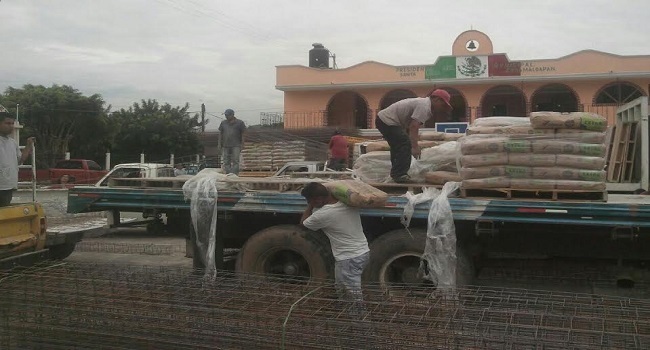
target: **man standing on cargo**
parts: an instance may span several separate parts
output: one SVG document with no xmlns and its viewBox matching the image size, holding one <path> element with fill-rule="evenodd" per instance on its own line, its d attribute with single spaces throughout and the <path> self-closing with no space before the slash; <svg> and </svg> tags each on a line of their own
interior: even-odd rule
<svg viewBox="0 0 650 350">
<path fill-rule="evenodd" d="M 237 175 L 239 174 L 240 158 L 241 149 L 244 147 L 244 134 L 246 127 L 243 121 L 236 118 L 233 109 L 226 109 L 224 113 L 226 120 L 222 121 L 219 127 L 220 137 L 220 142 L 222 150 L 222 166 L 224 173 L 229 174 L 231 173 Z"/>
<path fill-rule="evenodd" d="M 419 157 L 420 149 L 418 144 L 420 127 L 430 118 L 441 113 L 448 114 L 452 109 L 450 102 L 450 94 L 442 89 L 437 89 L 424 98 L 410 98 L 399 101 L 380 111 L 375 121 L 375 125 L 389 145 L 392 166 L 390 175 L 396 183 L 405 183 L 410 181 L 409 172 L 412 156 Z"/>
<path fill-rule="evenodd" d="M 337 128 L 329 142 L 329 150 L 330 156 L 328 164 L 328 168 L 338 171 L 344 170 L 348 165 L 348 144 L 347 140 L 341 133 Z"/>
<path fill-rule="evenodd" d="M 362 309 L 361 275 L 369 259 L 369 249 L 367 240 L 364 234 L 359 211 L 357 208 L 350 207 L 334 198 L 326 187 L 322 183 L 312 182 L 305 186 L 301 193 L 307 200 L 308 206 L 302 215 L 300 223 L 305 227 L 313 231 L 322 230 L 329 239 L 335 260 L 335 279 L 337 291 L 342 299 L 356 302 L 354 308 L 359 314 Z"/>
<path fill-rule="evenodd" d="M 28 138 L 26 147 L 21 151 L 16 141 L 11 136 L 14 131 L 14 127 L 15 119 L 4 107 L 0 105 L 0 207 L 8 206 L 11 202 L 14 190 L 17 189 L 18 181 L 19 164 L 21 164 L 28 158 L 32 151 L 35 139 L 32 137 Z"/>
</svg>

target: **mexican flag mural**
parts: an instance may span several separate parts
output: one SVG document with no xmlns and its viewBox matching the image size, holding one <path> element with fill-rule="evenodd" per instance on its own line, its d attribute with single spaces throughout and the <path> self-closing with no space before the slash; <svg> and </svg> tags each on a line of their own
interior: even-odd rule
<svg viewBox="0 0 650 350">
<path fill-rule="evenodd" d="M 517 76 L 521 75 L 521 62 L 510 62 L 504 54 L 498 55 L 468 56 L 452 57 L 454 56 L 440 57 L 435 64 L 425 68 L 425 78 L 433 80 L 437 79 L 470 78 L 476 78 L 494 76 Z"/>
</svg>

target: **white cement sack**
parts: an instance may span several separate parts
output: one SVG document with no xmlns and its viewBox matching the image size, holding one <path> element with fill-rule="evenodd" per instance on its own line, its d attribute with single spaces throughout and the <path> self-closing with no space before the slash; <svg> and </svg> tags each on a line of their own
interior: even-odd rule
<svg viewBox="0 0 650 350">
<path fill-rule="evenodd" d="M 532 112 L 530 115 L 530 121 L 533 127 L 537 129 L 578 129 L 603 132 L 607 127 L 607 119 L 595 113 L 581 112 L 562 113 L 558 112 L 545 112 Z"/>
<path fill-rule="evenodd" d="M 605 191 L 606 187 L 606 182 L 579 181 L 563 180 L 558 180 L 556 183 L 556 189 L 561 190 L 568 190 L 591 191 Z"/>
<path fill-rule="evenodd" d="M 511 179 L 510 184 L 510 188 L 514 189 L 531 190 L 550 190 L 555 189 L 556 184 L 556 180 L 542 179 Z"/>
<path fill-rule="evenodd" d="M 583 143 L 588 143 L 601 144 L 605 143 L 607 132 L 597 132 L 584 130 L 572 129 L 556 129 L 555 132 L 555 138 L 560 140 L 569 141 L 573 141 Z"/>
<path fill-rule="evenodd" d="M 472 189 L 477 189 L 500 188 L 506 188 L 510 187 L 510 178 L 506 177 L 494 177 L 492 178 L 463 180 L 461 184 L 461 188 Z"/>
<path fill-rule="evenodd" d="M 460 175 L 456 172 L 442 171 L 434 171 L 432 172 L 428 172 L 424 174 L 425 182 L 429 184 L 438 185 L 443 185 L 448 182 L 460 182 L 462 179 Z"/>
<path fill-rule="evenodd" d="M 552 154 L 539 154 L 529 153 L 525 154 L 509 153 L 508 156 L 508 165 L 522 166 L 537 167 L 539 166 L 544 167 L 553 167 L 556 163 L 556 155 Z"/>
<path fill-rule="evenodd" d="M 460 157 L 460 163 L 462 167 L 478 167 L 500 165 L 504 165 L 508 164 L 509 160 L 509 155 L 506 153 L 485 153 L 487 154 L 464 155 Z"/>
<path fill-rule="evenodd" d="M 476 127 L 490 127 L 517 126 L 525 126 L 530 125 L 530 121 L 528 118 L 522 117 L 498 116 L 493 117 L 484 117 L 476 119 L 472 125 Z"/>
<path fill-rule="evenodd" d="M 592 157 L 576 155 L 571 155 L 558 154 L 556 157 L 556 164 L 558 167 L 575 168 L 579 169 L 596 170 L 602 170 L 605 168 L 606 162 L 605 158 L 601 157 Z"/>
</svg>

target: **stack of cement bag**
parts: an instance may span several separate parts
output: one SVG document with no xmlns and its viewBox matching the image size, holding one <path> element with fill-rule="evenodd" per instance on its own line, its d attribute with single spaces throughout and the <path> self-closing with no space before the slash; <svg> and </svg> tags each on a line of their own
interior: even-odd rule
<svg viewBox="0 0 650 350">
<path fill-rule="evenodd" d="M 430 134 L 422 134 L 419 144 L 421 149 L 421 155 L 419 159 L 412 159 L 409 174 L 414 182 L 419 183 L 424 183 L 427 179 L 428 173 L 437 171 L 441 171 L 449 173 L 457 177 L 457 166 L 458 150 L 457 141 L 449 141 L 453 139 L 458 139 L 465 134 L 456 134 L 432 133 Z M 360 156 L 354 163 L 353 169 L 357 177 L 365 182 L 372 183 L 383 183 L 392 182 L 390 175 L 391 164 L 390 155 L 388 144 L 384 141 L 379 141 L 365 144 L 367 153 Z M 432 137 L 440 138 L 437 140 L 431 140 Z"/>
<path fill-rule="evenodd" d="M 293 161 L 304 161 L 309 157 L 308 153 L 309 149 L 304 141 L 277 141 L 273 142 L 266 142 L 248 143 L 241 152 L 242 162 L 240 166 L 240 170 L 267 171 L 276 170 L 288 162 Z"/>
<path fill-rule="evenodd" d="M 463 188 L 470 189 L 500 188 L 530 190 L 566 190 L 605 191 L 606 119 L 596 114 L 578 112 L 574 113 L 534 112 L 529 118 L 505 117 L 480 118 L 468 130 L 468 135 L 459 141 L 460 157 L 459 162 Z"/>
</svg>

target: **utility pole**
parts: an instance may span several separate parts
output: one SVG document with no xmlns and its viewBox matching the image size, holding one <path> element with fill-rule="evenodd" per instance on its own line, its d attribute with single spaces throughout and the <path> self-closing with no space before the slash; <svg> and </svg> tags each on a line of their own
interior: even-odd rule
<svg viewBox="0 0 650 350">
<path fill-rule="evenodd" d="M 203 102 L 201 105 L 201 113 L 202 127 L 201 125 L 202 132 L 205 132 L 205 105 Z"/>
</svg>

